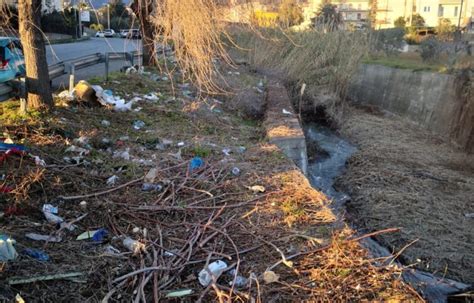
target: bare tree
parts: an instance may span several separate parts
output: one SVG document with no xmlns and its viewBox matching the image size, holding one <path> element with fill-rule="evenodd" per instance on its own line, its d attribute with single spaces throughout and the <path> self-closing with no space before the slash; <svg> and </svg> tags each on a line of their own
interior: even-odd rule
<svg viewBox="0 0 474 303">
<path fill-rule="evenodd" d="M 141 27 L 142 33 L 143 55 L 143 66 L 152 66 L 156 64 L 155 55 L 155 48 L 154 27 L 149 18 L 151 18 L 153 7 L 153 1 L 147 0 L 134 0 L 131 6 L 133 12 L 136 16 L 139 21 Z"/>
<path fill-rule="evenodd" d="M 18 0 L 19 30 L 20 38 L 23 45 L 26 69 L 26 85 L 28 106 L 35 108 L 46 107 L 53 107 L 53 100 L 51 92 L 46 56 L 45 45 L 40 27 L 41 9 L 42 0 Z"/>
</svg>

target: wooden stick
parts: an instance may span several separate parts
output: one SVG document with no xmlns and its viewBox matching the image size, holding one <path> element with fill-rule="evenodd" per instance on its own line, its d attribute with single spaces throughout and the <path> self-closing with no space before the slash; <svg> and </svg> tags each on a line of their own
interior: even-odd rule
<svg viewBox="0 0 474 303">
<path fill-rule="evenodd" d="M 113 188 L 106 190 L 94 193 L 83 195 L 70 196 L 66 197 L 64 196 L 60 196 L 57 198 L 64 200 L 73 200 L 94 197 L 112 192 L 138 182 L 144 179 L 144 177 L 139 177 L 141 178 L 135 179 L 133 180 Z"/>
</svg>

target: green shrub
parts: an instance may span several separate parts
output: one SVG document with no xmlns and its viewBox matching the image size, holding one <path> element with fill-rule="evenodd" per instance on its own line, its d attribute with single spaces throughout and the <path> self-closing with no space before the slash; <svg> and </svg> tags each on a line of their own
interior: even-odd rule
<svg viewBox="0 0 474 303">
<path fill-rule="evenodd" d="M 375 39 L 372 40 L 372 48 L 377 51 L 382 51 L 386 53 L 384 54 L 391 55 L 397 53 L 404 43 L 404 39 L 405 31 L 400 28 L 389 28 L 391 29 L 386 29 L 375 31 L 374 34 Z"/>
<path fill-rule="evenodd" d="M 423 61 L 427 62 L 431 62 L 435 61 L 440 58 L 439 57 L 442 51 L 442 45 L 439 40 L 434 37 L 429 37 L 431 38 L 426 39 L 420 43 L 420 54 Z"/>
</svg>

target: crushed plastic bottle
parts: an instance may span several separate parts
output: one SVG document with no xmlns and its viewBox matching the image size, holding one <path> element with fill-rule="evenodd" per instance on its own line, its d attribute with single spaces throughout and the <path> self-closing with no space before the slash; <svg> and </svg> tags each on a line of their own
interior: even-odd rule
<svg viewBox="0 0 474 303">
<path fill-rule="evenodd" d="M 13 260 L 17 258 L 18 254 L 15 249 L 13 245 L 17 243 L 16 242 L 15 240 L 5 235 L 0 235 L 0 261 L 4 262 L 7 261 Z"/>
<path fill-rule="evenodd" d="M 56 215 L 58 212 L 58 208 L 50 204 L 44 204 L 42 210 L 43 213 L 48 222 L 57 224 L 61 224 L 65 220 L 61 217 Z"/>
<path fill-rule="evenodd" d="M 233 280 L 229 282 L 229 286 L 230 286 L 234 285 L 235 287 L 240 288 L 244 287 L 248 284 L 249 280 L 243 276 L 237 275 Z M 228 275 L 234 278 L 236 271 L 237 270 L 233 269 L 228 272 Z"/>
<path fill-rule="evenodd" d="M 129 237 L 126 237 L 123 241 L 123 245 L 130 251 L 134 253 L 132 254 L 137 254 L 143 251 L 145 251 L 145 244 L 142 243 L 138 241 L 134 240 Z"/>
<path fill-rule="evenodd" d="M 145 122 L 140 120 L 137 120 L 133 121 L 133 127 L 135 130 L 139 130 L 143 128 L 144 126 L 145 128 Z"/>
<path fill-rule="evenodd" d="M 216 261 L 211 263 L 206 267 L 200 271 L 198 275 L 198 279 L 201 285 L 205 287 L 206 287 L 214 280 L 212 279 L 217 280 L 221 275 L 227 268 L 227 264 L 223 261 L 219 260 Z"/>
<path fill-rule="evenodd" d="M 143 183 L 141 189 L 143 191 L 147 192 L 154 191 L 158 191 L 158 192 L 162 190 L 163 189 L 163 185 L 159 183 L 155 184 L 151 183 Z"/>
</svg>

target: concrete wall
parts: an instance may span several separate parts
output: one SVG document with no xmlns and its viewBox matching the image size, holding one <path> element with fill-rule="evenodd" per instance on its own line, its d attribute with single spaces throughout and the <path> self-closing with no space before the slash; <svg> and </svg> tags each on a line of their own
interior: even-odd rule
<svg viewBox="0 0 474 303">
<path fill-rule="evenodd" d="M 266 99 L 267 109 L 264 122 L 264 125 L 269 142 L 278 146 L 287 157 L 294 161 L 306 176 L 308 163 L 306 143 L 304 133 L 297 115 L 294 113 L 292 104 L 287 91 L 283 84 L 275 80 L 271 80 L 267 87 L 267 95 Z M 290 112 L 285 114 L 283 110 Z"/>
<path fill-rule="evenodd" d="M 424 72 L 415 72 L 411 70 L 396 69 L 379 65 L 361 65 L 349 89 L 349 96 L 354 102 L 358 103 L 374 105 L 393 113 L 400 114 L 437 133 L 443 135 L 448 139 L 457 143 L 468 152 L 474 152 L 474 81 L 469 76 L 462 78 L 452 75 Z"/>
</svg>

